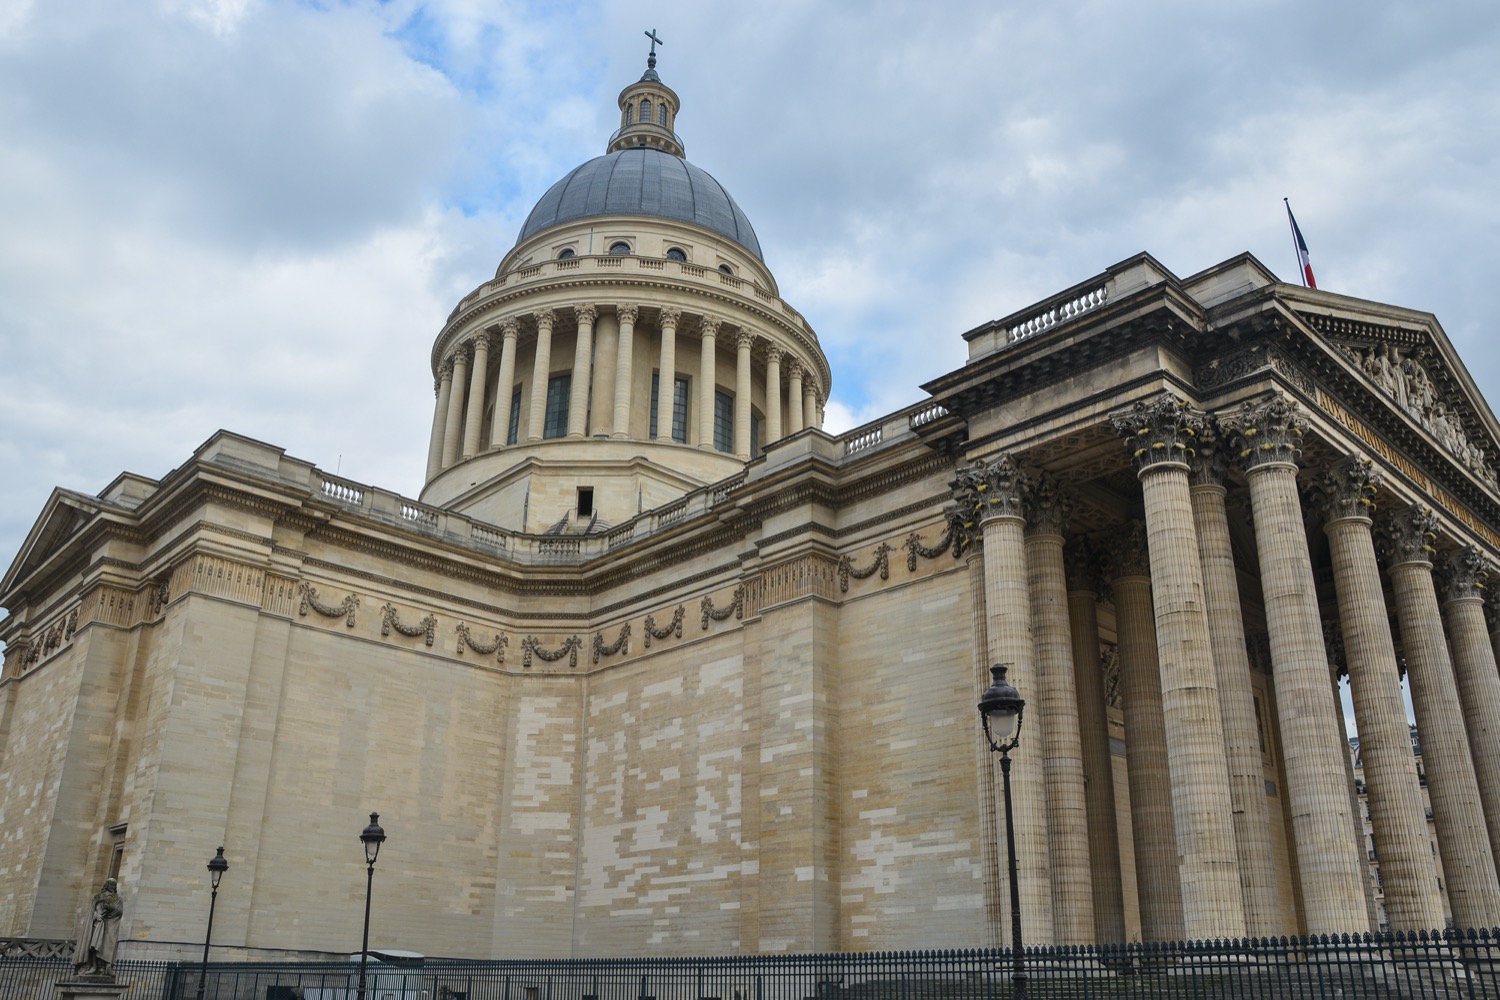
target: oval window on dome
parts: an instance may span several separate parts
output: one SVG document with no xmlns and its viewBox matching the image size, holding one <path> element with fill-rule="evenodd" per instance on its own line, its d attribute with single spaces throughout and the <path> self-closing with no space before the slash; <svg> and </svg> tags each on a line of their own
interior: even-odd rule
<svg viewBox="0 0 1500 1000">
<path fill-rule="evenodd" d="M 609 255 L 621 256 L 628 255 L 632 252 L 629 242 L 619 241 L 612 244 L 609 249 Z"/>
<path fill-rule="evenodd" d="M 557 253 L 557 259 L 561 260 L 570 259 L 575 256 L 575 251 L 571 248 L 564 248 Z"/>
<path fill-rule="evenodd" d="M 667 249 L 666 254 L 667 259 L 686 262 L 687 258 L 685 251 L 682 248 L 673 246 Z"/>
</svg>

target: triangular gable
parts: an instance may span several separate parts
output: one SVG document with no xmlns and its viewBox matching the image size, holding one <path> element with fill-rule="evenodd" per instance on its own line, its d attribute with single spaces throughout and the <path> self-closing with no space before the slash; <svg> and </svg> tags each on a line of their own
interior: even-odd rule
<svg viewBox="0 0 1500 1000">
<path fill-rule="evenodd" d="M 0 600 L 5 599 L 18 584 L 42 565 L 71 537 L 93 517 L 103 506 L 98 499 L 73 491 L 55 488 L 0 584 Z"/>
<path fill-rule="evenodd" d="M 1359 371 L 1374 393 L 1384 396 L 1412 422 L 1426 431 L 1452 459 L 1492 489 L 1500 492 L 1497 462 L 1500 458 L 1500 426 L 1435 317 L 1425 313 L 1399 311 L 1367 302 L 1370 309 L 1309 309 L 1314 303 L 1292 302 L 1296 313 Z"/>
</svg>

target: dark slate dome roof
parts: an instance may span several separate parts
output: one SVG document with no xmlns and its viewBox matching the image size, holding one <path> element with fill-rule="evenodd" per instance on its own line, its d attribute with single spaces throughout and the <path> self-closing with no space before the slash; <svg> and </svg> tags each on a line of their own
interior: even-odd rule
<svg viewBox="0 0 1500 1000">
<path fill-rule="evenodd" d="M 546 192 L 529 215 L 518 237 L 518 243 L 554 225 L 597 216 L 640 215 L 677 220 L 701 226 L 725 236 L 763 260 L 758 240 L 747 217 L 727 191 L 707 172 L 670 153 L 650 148 L 630 148 L 597 157 L 574 169 Z"/>
</svg>

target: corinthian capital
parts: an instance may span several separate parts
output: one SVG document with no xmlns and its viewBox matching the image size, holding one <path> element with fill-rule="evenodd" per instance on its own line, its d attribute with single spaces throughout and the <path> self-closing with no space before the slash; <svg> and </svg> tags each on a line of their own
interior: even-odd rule
<svg viewBox="0 0 1500 1000">
<path fill-rule="evenodd" d="M 800 379 L 805 370 L 804 365 L 798 359 L 789 357 L 786 363 L 786 373 L 789 379 Z"/>
<path fill-rule="evenodd" d="M 1024 512 L 1021 499 L 1021 472 L 1009 455 L 1001 455 L 989 461 L 981 460 L 958 471 L 957 476 L 950 486 L 961 511 L 965 514 L 966 527 L 983 524 L 987 520 L 1003 516 L 1024 517 Z"/>
<path fill-rule="evenodd" d="M 519 325 L 516 317 L 506 317 L 500 321 L 499 327 L 502 338 L 508 338 L 513 339 L 517 337 L 519 332 Z"/>
<path fill-rule="evenodd" d="M 671 328 L 675 329 L 679 323 L 681 316 L 681 311 L 678 307 L 665 306 L 659 309 L 659 326 L 663 329 Z"/>
<path fill-rule="evenodd" d="M 1381 482 L 1381 476 L 1369 459 L 1359 455 L 1352 455 L 1327 467 L 1309 491 L 1313 504 L 1321 509 L 1325 522 L 1329 523 L 1346 518 L 1358 517 L 1369 518 L 1375 510 L 1374 498 Z"/>
<path fill-rule="evenodd" d="M 779 365 L 784 353 L 782 349 L 773 344 L 768 346 L 765 353 L 766 361 L 768 365 L 773 364 Z"/>
<path fill-rule="evenodd" d="M 736 336 L 736 344 L 737 348 L 753 348 L 756 338 L 755 334 L 750 331 L 745 329 L 741 329 Z"/>
<path fill-rule="evenodd" d="M 1149 552 L 1145 524 L 1139 520 L 1133 520 L 1111 535 L 1105 544 L 1105 553 L 1107 561 L 1106 573 L 1110 580 L 1131 576 L 1150 576 Z"/>
<path fill-rule="evenodd" d="M 1027 533 L 1034 535 L 1062 535 L 1077 503 L 1077 491 L 1075 487 L 1059 480 L 1055 476 L 1039 470 L 1027 470 L 1023 475 L 1021 483 L 1023 508 L 1027 523 Z"/>
<path fill-rule="evenodd" d="M 555 319 L 555 311 L 549 308 L 536 310 L 532 315 L 539 329 L 545 328 L 550 331 L 554 325 Z"/>
<path fill-rule="evenodd" d="M 1214 417 L 1206 417 L 1199 432 L 1195 453 L 1189 458 L 1189 474 L 1191 484 L 1195 486 L 1224 486 L 1227 472 L 1227 457 L 1222 433 Z"/>
<path fill-rule="evenodd" d="M 1098 592 L 1100 588 L 1099 582 L 1100 568 L 1100 554 L 1096 546 L 1085 536 L 1075 536 L 1066 543 L 1064 550 L 1064 561 L 1069 591 L 1077 591 Z"/>
<path fill-rule="evenodd" d="M 1483 598 L 1490 569 L 1488 561 L 1477 547 L 1471 545 L 1449 554 L 1441 560 L 1439 579 L 1445 601 Z"/>
<path fill-rule="evenodd" d="M 1169 394 L 1164 394 L 1148 401 L 1138 401 L 1128 410 L 1111 415 L 1110 420 L 1116 431 L 1126 440 L 1139 472 L 1163 463 L 1185 463 L 1195 454 L 1197 441 L 1204 424 L 1204 414 L 1189 408 L 1185 402 Z"/>
<path fill-rule="evenodd" d="M 454 374 L 455 362 L 455 358 L 450 355 L 442 361 L 439 367 L 439 382 L 446 380 L 451 380 Z"/>
<path fill-rule="evenodd" d="M 591 304 L 583 304 L 574 307 L 575 318 L 580 327 L 585 325 L 592 326 L 597 318 L 597 307 Z"/>
<path fill-rule="evenodd" d="M 1414 505 L 1388 519 L 1380 536 L 1390 564 L 1420 563 L 1430 566 L 1438 522 L 1430 509 L 1422 505 Z"/>
<path fill-rule="evenodd" d="M 634 324 L 638 318 L 639 306 L 634 304 L 621 304 L 616 306 L 616 313 L 618 321 L 622 324 Z"/>
<path fill-rule="evenodd" d="M 1298 411 L 1297 404 L 1278 395 L 1259 402 L 1248 401 L 1239 409 L 1221 418 L 1220 425 L 1230 437 L 1235 457 L 1248 470 L 1272 463 L 1295 463 L 1300 456 L 1300 440 L 1307 424 Z"/>
<path fill-rule="evenodd" d="M 699 331 L 701 336 L 707 338 L 716 336 L 721 324 L 721 320 L 716 317 L 708 315 L 703 315 L 699 321 Z"/>
</svg>

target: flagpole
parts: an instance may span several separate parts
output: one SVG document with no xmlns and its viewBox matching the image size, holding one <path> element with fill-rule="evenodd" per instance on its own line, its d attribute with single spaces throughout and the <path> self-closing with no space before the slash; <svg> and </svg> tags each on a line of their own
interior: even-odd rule
<svg viewBox="0 0 1500 1000">
<path fill-rule="evenodd" d="M 1296 228 L 1290 208 L 1288 198 L 1284 197 L 1284 203 L 1288 217 L 1290 234 L 1293 240 L 1294 252 L 1298 265 L 1299 277 L 1303 285 L 1307 287 L 1306 272 L 1302 260 L 1300 245 L 1298 241 Z"/>
</svg>

